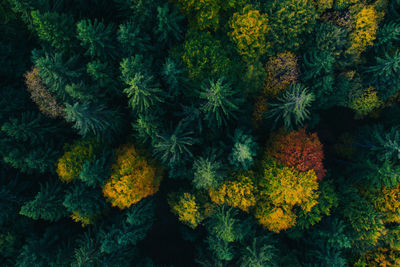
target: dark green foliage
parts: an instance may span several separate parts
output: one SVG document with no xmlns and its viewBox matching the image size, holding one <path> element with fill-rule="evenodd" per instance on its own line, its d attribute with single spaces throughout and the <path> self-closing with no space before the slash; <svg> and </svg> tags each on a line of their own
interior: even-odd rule
<svg viewBox="0 0 400 267">
<path fill-rule="evenodd" d="M 57 126 L 52 124 L 51 121 L 47 120 L 39 113 L 25 112 L 21 114 L 20 118 L 11 118 L 1 126 L 1 129 L 6 135 L 11 137 L 17 141 L 24 142 L 28 141 L 32 144 L 36 144 L 43 143 L 46 137 L 52 134 L 57 132 Z"/>
<path fill-rule="evenodd" d="M 267 113 L 267 118 L 273 118 L 277 124 L 277 122 L 283 120 L 284 126 L 290 129 L 303 125 L 304 121 L 309 118 L 310 114 L 309 108 L 314 100 L 315 98 L 313 94 L 308 92 L 308 89 L 304 85 L 296 83 L 291 85 L 290 88 L 283 92 L 281 96 L 277 97 L 277 102 L 269 104 L 270 108 Z"/>
<path fill-rule="evenodd" d="M 79 175 L 79 179 L 85 183 L 86 185 L 91 187 L 102 186 L 107 178 L 109 177 L 111 172 L 110 166 L 110 158 L 109 153 L 104 151 L 101 155 L 94 158 L 92 162 L 86 161 L 83 165 L 82 170 Z"/>
<path fill-rule="evenodd" d="M 183 67 L 172 59 L 168 57 L 166 61 L 163 65 L 161 72 L 162 77 L 164 82 L 165 82 L 169 89 L 168 94 L 171 97 L 175 97 L 180 93 L 183 91 L 184 83 L 186 83 L 187 79 L 184 75 L 185 71 Z"/>
<path fill-rule="evenodd" d="M 117 54 L 115 43 L 116 42 L 114 34 L 115 30 L 113 24 L 106 25 L 102 22 L 99 22 L 96 18 L 94 21 L 88 20 L 83 20 L 77 23 L 77 37 L 81 42 L 82 46 L 87 49 L 86 54 L 92 57 L 103 58 L 107 58 L 109 57 L 114 58 Z"/>
<path fill-rule="evenodd" d="M 93 188 L 89 187 L 82 183 L 77 183 L 73 184 L 75 185 L 70 186 L 65 195 L 65 198 L 63 202 L 64 207 L 71 213 L 76 212 L 83 216 L 87 216 L 92 217 L 101 214 L 103 210 L 106 206 L 105 200 L 100 191 Z"/>
<path fill-rule="evenodd" d="M 64 100 L 66 99 L 65 87 L 68 83 L 73 81 L 81 76 L 80 70 L 75 68 L 77 61 L 77 57 L 68 57 L 68 59 L 60 53 L 51 53 L 53 54 L 45 53 L 41 56 L 39 51 L 33 54 L 33 60 L 36 66 L 39 70 L 39 74 L 43 81 L 50 91 L 56 93 L 57 96 Z"/>
<path fill-rule="evenodd" d="M 400 81 L 399 77 L 400 69 L 400 50 L 396 50 L 395 52 L 387 52 L 382 56 L 376 57 L 376 62 L 374 65 L 367 68 L 366 72 L 372 84 L 376 86 L 381 97 L 385 99 L 393 95 L 400 90 Z"/>
<path fill-rule="evenodd" d="M 224 78 L 219 78 L 217 81 L 210 80 L 202 85 L 201 90 L 199 93 L 199 96 L 202 101 L 201 111 L 203 112 L 210 128 L 214 126 L 220 127 L 226 125 L 229 120 L 237 118 L 236 114 L 239 110 L 239 105 L 243 100 L 238 96 L 238 92 L 235 91 L 230 84 L 226 82 Z"/>
<path fill-rule="evenodd" d="M 154 210 L 153 202 L 149 199 L 145 199 L 130 208 L 127 213 L 125 219 L 120 221 L 118 225 L 114 225 L 106 230 L 102 233 L 103 237 L 101 247 L 101 251 L 107 253 L 112 253 L 120 250 L 126 248 L 124 247 L 135 245 L 139 241 L 145 238 L 147 232 L 151 227 L 153 222 Z"/>
<path fill-rule="evenodd" d="M 120 128 L 122 119 L 120 113 L 114 110 L 109 110 L 103 105 L 99 104 L 95 105 L 88 102 L 82 103 L 84 104 L 76 103 L 74 105 L 66 104 L 65 112 L 67 121 L 73 123 L 73 128 L 77 130 L 81 135 L 85 137 L 90 136 L 94 136 L 100 139 L 106 140 L 111 138 L 112 139 L 116 137 L 121 129 Z"/>
<path fill-rule="evenodd" d="M 122 51 L 125 55 L 130 56 L 132 55 L 146 52 L 150 47 L 150 36 L 142 31 L 140 27 L 137 27 L 137 23 L 130 21 L 119 26 L 117 39 L 122 47 Z"/>
<path fill-rule="evenodd" d="M 35 220 L 41 219 L 51 221 L 56 221 L 67 214 L 62 204 L 63 200 L 63 188 L 59 182 L 55 181 L 56 182 L 48 182 L 44 185 L 41 185 L 39 191 L 34 198 L 34 199 L 26 203 L 21 207 L 20 214 L 26 216 Z"/>
<path fill-rule="evenodd" d="M 325 50 L 320 52 L 318 51 L 313 51 L 309 52 L 304 55 L 304 67 L 305 71 L 303 77 L 305 81 L 308 81 L 314 78 L 320 77 L 324 75 L 326 75 L 332 72 L 334 63 L 335 63 L 335 58 L 331 55 L 332 54 L 328 51 Z"/>
<path fill-rule="evenodd" d="M 157 15 L 158 23 L 156 29 L 155 27 L 155 32 L 158 36 L 158 40 L 163 43 L 166 42 L 172 43 L 172 42 L 181 40 L 183 36 L 182 30 L 180 24 L 184 17 L 180 16 L 176 8 L 172 7 L 167 3 L 162 6 L 157 6 Z"/>
</svg>

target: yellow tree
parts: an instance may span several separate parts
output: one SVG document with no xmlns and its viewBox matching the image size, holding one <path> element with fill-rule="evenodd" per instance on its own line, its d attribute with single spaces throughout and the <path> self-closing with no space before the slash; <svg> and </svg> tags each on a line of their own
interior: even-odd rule
<svg viewBox="0 0 400 267">
<path fill-rule="evenodd" d="M 270 29 L 268 22 L 267 14 L 262 14 L 257 10 L 253 9 L 250 5 L 246 5 L 241 12 L 234 13 L 229 23 L 232 31 L 229 34 L 233 42 L 235 43 L 240 54 L 242 54 L 245 58 L 250 60 L 260 58 L 258 57 L 265 53 L 268 47 L 268 43 L 266 41 L 266 37 Z"/>
<path fill-rule="evenodd" d="M 209 193 L 211 200 L 215 203 L 219 205 L 225 204 L 230 206 L 239 208 L 245 212 L 249 212 L 249 208 L 255 205 L 256 202 L 255 193 L 256 190 L 255 185 L 250 177 L 241 173 L 235 180 L 231 181 L 227 181 L 221 185 L 216 189 L 210 189 Z"/>
<path fill-rule="evenodd" d="M 171 210 L 174 214 L 178 215 L 179 220 L 186 224 L 193 229 L 197 227 L 200 222 L 204 219 L 204 216 L 200 210 L 200 205 L 196 201 L 196 196 L 186 192 L 180 195 L 172 195 L 168 200 Z"/>
<path fill-rule="evenodd" d="M 376 11 L 373 6 L 364 6 L 358 11 L 353 12 L 354 28 L 350 35 L 350 41 L 351 45 L 347 52 L 355 55 L 359 55 L 366 50 L 367 47 L 372 45 L 374 40 L 375 40 L 378 27 L 378 16 Z"/>
<path fill-rule="evenodd" d="M 154 194 L 158 191 L 162 176 L 162 172 L 154 163 L 150 161 L 131 144 L 127 144 L 117 149 L 115 162 L 112 167 L 111 177 L 103 187 L 103 195 L 111 202 L 113 206 L 117 206 L 121 209 L 128 208 L 142 199 L 146 197 Z"/>
<path fill-rule="evenodd" d="M 259 197 L 255 213 L 256 218 L 258 218 L 260 223 L 267 227 L 270 231 L 279 232 L 285 230 L 295 225 L 296 220 L 296 216 L 294 212 L 294 207 L 299 207 L 305 212 L 310 212 L 312 207 L 316 205 L 320 193 L 318 187 L 317 177 L 313 169 L 302 173 L 294 168 L 283 166 L 273 160 L 267 159 L 264 168 L 264 175 L 260 178 L 258 183 Z"/>
</svg>

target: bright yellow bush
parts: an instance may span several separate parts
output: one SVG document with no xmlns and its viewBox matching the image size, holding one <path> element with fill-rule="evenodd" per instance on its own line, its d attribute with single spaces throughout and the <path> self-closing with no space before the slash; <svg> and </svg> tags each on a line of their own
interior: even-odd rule
<svg viewBox="0 0 400 267">
<path fill-rule="evenodd" d="M 186 224 L 193 229 L 197 227 L 200 222 L 204 219 L 204 216 L 201 214 L 199 205 L 196 202 L 196 197 L 189 193 L 185 193 L 174 200 L 169 200 L 170 207 L 173 213 L 178 215 L 180 221 Z"/>
<path fill-rule="evenodd" d="M 148 196 L 155 194 L 158 190 L 162 178 L 160 169 L 157 168 L 154 163 L 148 161 L 143 155 L 138 152 L 132 144 L 128 144 L 117 149 L 115 162 L 112 167 L 112 173 L 110 178 L 103 188 L 103 195 L 111 202 L 113 206 L 117 206 L 121 209 L 128 208 L 142 199 Z"/>
<path fill-rule="evenodd" d="M 72 145 L 66 145 L 67 152 L 64 153 L 62 157 L 58 159 L 56 171 L 60 179 L 64 182 L 69 182 L 78 177 L 83 167 L 83 164 L 87 161 L 92 161 L 100 149 L 100 145 L 96 141 L 94 138 L 89 140 L 79 140 Z"/>
<path fill-rule="evenodd" d="M 269 32 L 270 28 L 268 24 L 268 19 L 266 14 L 260 14 L 259 10 L 252 9 L 251 5 L 246 5 L 241 12 L 234 13 L 229 23 L 232 30 L 229 34 L 234 43 L 235 43 L 240 54 L 244 55 L 246 58 L 251 59 L 257 58 L 261 55 L 265 53 L 268 47 L 268 44 L 266 40 L 267 33 Z"/>
<path fill-rule="evenodd" d="M 350 105 L 350 107 L 354 110 L 356 114 L 356 118 L 362 118 L 366 116 L 372 112 L 378 109 L 384 105 L 384 101 L 380 100 L 376 92 L 373 87 L 368 87 L 370 88 L 366 89 L 363 93 L 358 96 L 354 98 Z"/>
<path fill-rule="evenodd" d="M 239 208 L 244 211 L 248 213 L 250 207 L 255 206 L 256 199 L 254 194 L 256 189 L 254 184 L 252 180 L 248 177 L 244 175 L 240 175 L 236 180 L 232 181 L 227 181 L 221 185 L 216 189 L 210 189 L 209 194 L 212 201 L 216 204 L 221 205 L 225 204 L 230 206 Z"/>
<path fill-rule="evenodd" d="M 378 27 L 378 16 L 376 11 L 373 6 L 364 6 L 360 11 L 356 11 L 353 15 L 354 25 L 354 30 L 350 34 L 350 38 L 351 46 L 347 52 L 352 54 L 359 55 L 366 50 L 367 47 L 373 45 L 373 41 L 375 40 Z"/>
</svg>

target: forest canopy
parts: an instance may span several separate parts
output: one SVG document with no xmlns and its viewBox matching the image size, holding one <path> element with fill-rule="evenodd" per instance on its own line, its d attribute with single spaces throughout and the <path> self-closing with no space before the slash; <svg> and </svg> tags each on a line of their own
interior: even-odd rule
<svg viewBox="0 0 400 267">
<path fill-rule="evenodd" d="M 231 267 L 325 266 L 329 267 L 400 266 L 400 0 L 0 0 L 0 266 L 36 267 L 55 266 L 177 266 Z"/>
</svg>

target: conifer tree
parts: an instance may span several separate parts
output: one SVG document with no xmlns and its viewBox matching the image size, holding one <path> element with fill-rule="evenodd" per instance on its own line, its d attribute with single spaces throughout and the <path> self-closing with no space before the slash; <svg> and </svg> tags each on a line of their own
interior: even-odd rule
<svg viewBox="0 0 400 267">
<path fill-rule="evenodd" d="M 267 118 L 274 118 L 276 124 L 279 120 L 283 120 L 284 126 L 290 129 L 303 124 L 305 120 L 309 118 L 310 112 L 308 109 L 314 100 L 314 95 L 308 92 L 308 89 L 304 85 L 296 83 L 291 85 L 289 89 L 285 91 L 282 95 L 277 98 L 277 103 L 273 103 L 269 104 L 270 108 L 267 113 Z"/>
<path fill-rule="evenodd" d="M 73 123 L 73 128 L 79 131 L 77 132 L 84 137 L 88 137 L 93 136 L 99 139 L 104 140 L 111 140 L 115 138 L 120 133 L 121 129 L 120 130 L 122 119 L 121 115 L 119 112 L 112 110 L 108 110 L 105 105 L 99 104 L 93 104 L 88 102 L 84 102 L 83 104 L 76 102 L 74 105 L 66 104 L 65 112 L 67 121 Z"/>
<path fill-rule="evenodd" d="M 63 194 L 64 194 L 62 186 L 56 181 L 48 182 L 40 186 L 40 191 L 36 195 L 33 200 L 26 203 L 21 207 L 20 214 L 26 216 L 35 220 L 41 219 L 51 221 L 58 221 L 62 217 L 66 215 L 66 211 L 62 204 L 63 200 Z"/>
<path fill-rule="evenodd" d="M 113 24 L 106 25 L 102 22 L 96 19 L 92 21 L 90 20 L 82 20 L 77 23 L 77 37 L 81 42 L 82 46 L 87 49 L 87 55 L 94 57 L 105 59 L 106 58 L 115 58 L 117 55 L 117 50 L 115 45 L 114 26 Z"/>
<path fill-rule="evenodd" d="M 239 105 L 242 101 L 237 92 L 233 89 L 232 89 L 230 84 L 226 82 L 224 78 L 219 78 L 217 81 L 211 80 L 207 83 L 203 84 L 199 93 L 199 97 L 203 102 L 201 108 L 208 123 L 211 129 L 215 124 L 219 128 L 222 126 L 227 124 L 228 120 L 237 118 L 235 117 L 239 109 Z"/>
<path fill-rule="evenodd" d="M 257 150 L 258 146 L 251 135 L 247 134 L 241 129 L 236 129 L 234 135 L 233 139 L 234 143 L 231 154 L 229 156 L 229 162 L 233 165 L 235 169 L 249 170 L 253 162 L 256 155 Z"/>
</svg>

